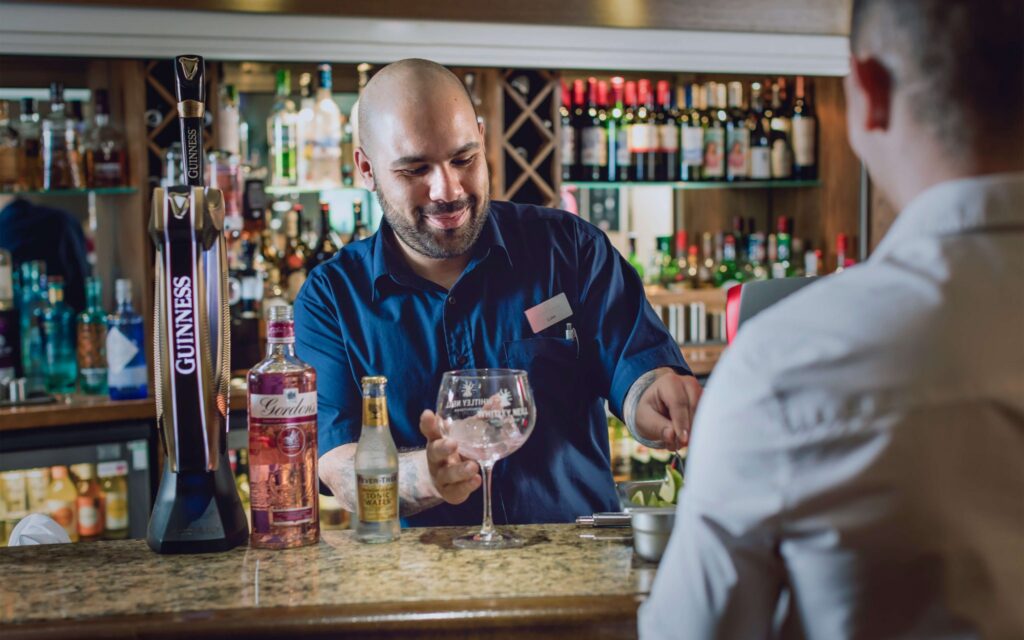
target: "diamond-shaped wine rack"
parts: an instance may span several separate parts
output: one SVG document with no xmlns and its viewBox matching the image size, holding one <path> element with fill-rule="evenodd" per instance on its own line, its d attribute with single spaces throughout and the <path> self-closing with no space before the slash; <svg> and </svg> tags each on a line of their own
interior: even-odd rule
<svg viewBox="0 0 1024 640">
<path fill-rule="evenodd" d="M 558 92 L 559 77 L 555 73 L 543 70 L 511 69 L 502 71 L 501 80 L 503 111 L 502 154 L 504 163 L 502 198 L 521 203 L 529 203 L 547 206 L 559 206 L 558 188 L 559 168 L 556 155 Z"/>
</svg>

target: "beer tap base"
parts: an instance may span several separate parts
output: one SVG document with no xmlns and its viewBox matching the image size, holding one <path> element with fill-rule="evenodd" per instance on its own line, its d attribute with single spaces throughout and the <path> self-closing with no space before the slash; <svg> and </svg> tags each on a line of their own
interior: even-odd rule
<svg viewBox="0 0 1024 640">
<path fill-rule="evenodd" d="M 226 454 L 222 453 L 217 472 L 172 472 L 170 462 L 165 460 L 162 478 L 148 526 L 147 543 L 154 552 L 166 554 L 187 554 L 225 551 L 246 543 L 249 535 L 248 523 L 239 498 Z"/>
</svg>

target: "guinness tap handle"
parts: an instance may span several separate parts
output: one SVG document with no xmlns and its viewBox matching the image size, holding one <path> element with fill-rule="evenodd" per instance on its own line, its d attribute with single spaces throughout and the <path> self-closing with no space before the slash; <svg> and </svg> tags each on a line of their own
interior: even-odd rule
<svg viewBox="0 0 1024 640">
<path fill-rule="evenodd" d="M 204 186 L 203 163 L 203 127 L 205 111 L 205 67 L 203 57 L 194 55 L 183 55 L 175 58 L 175 91 L 178 102 L 177 107 L 181 132 L 182 156 L 182 167 L 187 187 Z"/>
</svg>

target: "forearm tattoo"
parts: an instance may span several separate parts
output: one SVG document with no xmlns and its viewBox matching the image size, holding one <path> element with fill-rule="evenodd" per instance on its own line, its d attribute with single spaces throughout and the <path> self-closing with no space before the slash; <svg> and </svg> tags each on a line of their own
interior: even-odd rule
<svg viewBox="0 0 1024 640">
<path fill-rule="evenodd" d="M 438 496 L 429 472 L 425 451 L 422 449 L 399 453 L 399 503 L 400 515 L 407 516 L 415 514 L 442 503 L 442 499 Z M 356 513 L 357 505 L 357 493 L 355 471 L 355 445 L 344 445 L 336 458 L 326 465 L 321 462 L 321 477 L 332 491 L 340 506 L 351 513 Z"/>
<path fill-rule="evenodd" d="M 672 370 L 660 368 L 646 372 L 635 381 L 627 393 L 623 407 L 624 421 L 633 438 L 645 446 L 656 449 L 666 448 L 664 442 L 649 440 L 639 435 L 636 423 L 636 414 L 640 400 L 647 389 L 661 376 Z"/>
</svg>

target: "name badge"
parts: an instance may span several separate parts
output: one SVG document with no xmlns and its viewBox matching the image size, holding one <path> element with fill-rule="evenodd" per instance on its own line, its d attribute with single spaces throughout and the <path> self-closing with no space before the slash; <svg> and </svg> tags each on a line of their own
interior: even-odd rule
<svg viewBox="0 0 1024 640">
<path fill-rule="evenodd" d="M 534 333 L 538 333 L 572 316 L 572 310 L 565 294 L 561 293 L 525 311 L 527 319 Z"/>
</svg>

